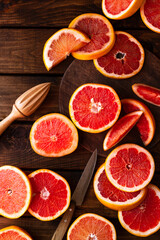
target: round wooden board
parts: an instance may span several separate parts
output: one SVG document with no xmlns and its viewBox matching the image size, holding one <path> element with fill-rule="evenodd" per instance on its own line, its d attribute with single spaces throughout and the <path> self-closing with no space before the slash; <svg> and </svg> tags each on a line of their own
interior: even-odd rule
<svg viewBox="0 0 160 240">
<path fill-rule="evenodd" d="M 141 71 L 137 75 L 133 77 L 128 79 L 124 79 L 120 80 L 107 78 L 97 71 L 92 61 L 86 61 L 74 60 L 68 68 L 65 73 L 62 79 L 60 87 L 59 96 L 59 108 L 61 113 L 69 117 L 69 109 L 68 107 L 70 98 L 73 93 L 77 88 L 83 84 L 88 83 L 99 83 L 111 86 L 117 93 L 121 99 L 128 98 L 132 98 L 137 99 L 143 102 L 148 106 L 155 118 L 157 132 L 156 130 L 155 135 L 152 141 L 147 148 L 150 149 L 154 145 L 160 140 L 160 108 L 149 103 L 145 102 L 136 96 L 132 90 L 132 84 L 137 83 L 142 83 L 150 85 L 156 87 L 160 88 L 160 60 L 154 55 L 150 52 L 146 50 L 145 62 L 143 67 Z M 107 131 L 100 133 L 94 134 L 83 132 L 79 130 L 80 144 L 88 150 L 92 152 L 96 147 L 99 155 L 106 157 L 112 149 L 107 151 L 103 151 L 103 141 Z M 143 146 L 136 128 L 134 128 L 119 144 L 125 143 L 129 142 L 136 143 Z"/>
</svg>

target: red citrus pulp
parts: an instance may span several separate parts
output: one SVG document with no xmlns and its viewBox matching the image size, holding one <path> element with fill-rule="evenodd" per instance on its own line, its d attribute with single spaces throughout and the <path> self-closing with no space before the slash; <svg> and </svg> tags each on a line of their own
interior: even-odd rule
<svg viewBox="0 0 160 240">
<path fill-rule="evenodd" d="M 1 229 L 0 230 L 0 240 L 32 240 L 31 236 L 24 230 L 21 228 L 17 226 L 11 226 Z"/>
</svg>

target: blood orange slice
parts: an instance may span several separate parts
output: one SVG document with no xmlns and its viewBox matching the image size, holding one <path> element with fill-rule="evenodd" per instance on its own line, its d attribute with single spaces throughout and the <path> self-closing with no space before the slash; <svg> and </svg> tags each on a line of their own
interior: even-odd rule
<svg viewBox="0 0 160 240">
<path fill-rule="evenodd" d="M 32 240 L 31 236 L 24 230 L 22 228 L 15 226 L 11 226 L 1 229 L 0 230 L 0 240 L 11 240 L 9 239 L 16 240 Z"/>
<path fill-rule="evenodd" d="M 96 133 L 104 131 L 112 126 L 117 120 L 119 116 L 121 109 L 121 104 L 118 96 L 114 89 L 106 85 L 89 83 L 91 84 L 85 84 L 76 89 L 71 98 L 69 104 L 69 112 L 72 120 L 78 128 L 82 130 L 83 131 L 89 132 Z"/>
<path fill-rule="evenodd" d="M 127 18 L 133 15 L 140 7 L 143 1 L 144 0 L 102 0 L 102 9 L 105 15 L 109 18 L 118 20 L 121 19 Z"/>
<path fill-rule="evenodd" d="M 88 213 L 86 214 L 84 214 L 77 218 L 70 227 L 67 234 L 67 240 L 84 240 L 88 239 L 109 240 L 116 240 L 116 231 L 113 224 L 108 220 L 96 214 Z"/>
<path fill-rule="evenodd" d="M 81 48 L 76 51 L 72 53 L 73 57 L 74 57 L 81 60 L 89 60 L 97 58 L 109 52 L 113 46 L 115 42 L 115 36 L 113 28 L 111 24 L 108 20 L 108 19 L 103 16 L 99 14 L 92 13 L 88 13 L 86 14 L 82 14 L 77 17 L 70 23 L 69 28 L 73 28 L 78 30 L 84 33 L 90 38 L 90 42 Z"/>
<path fill-rule="evenodd" d="M 6 165 L 1 167 L 0 168 L 0 200 L 1 198 L 0 205 L 0 214 L 5 217 L 14 219 L 17 218 L 21 217 L 26 211 L 27 210 L 30 203 L 31 197 L 31 188 L 29 180 L 27 176 L 18 168 L 13 166 Z"/>
<path fill-rule="evenodd" d="M 133 90 L 136 95 L 146 101 L 154 105 L 159 106 L 160 106 L 160 89 L 144 84 L 136 83 L 138 84 L 133 84 L 132 87 Z"/>
<path fill-rule="evenodd" d="M 119 146 L 112 151 L 108 156 L 106 159 L 105 165 L 105 169 L 107 176 L 109 180 L 114 186 L 123 191 L 130 192 L 134 192 L 142 189 L 148 185 L 152 178 L 154 173 L 155 167 L 154 159 L 153 158 L 151 154 L 145 149 L 135 144 L 124 144 L 120 146 Z"/>
<path fill-rule="evenodd" d="M 67 209 L 69 205 L 70 201 L 70 188 L 68 183 L 63 177 L 56 173 L 50 170 L 46 169 L 40 169 L 33 172 L 29 175 L 29 177 L 33 190 L 32 200 L 28 210 L 30 213 L 32 215 L 38 219 L 44 221 L 49 221 L 54 219 L 58 217 L 64 213 Z"/>
<path fill-rule="evenodd" d="M 123 139 L 134 126 L 137 122 L 143 113 L 143 111 L 136 111 L 132 113 L 130 113 L 128 114 L 119 119 L 107 133 L 103 143 L 103 148 L 105 151 L 109 149 L 115 145 Z"/>
<path fill-rule="evenodd" d="M 147 27 L 153 31 L 160 33 L 160 1 L 158 0 L 145 0 L 142 5 L 140 9 L 140 12 L 142 20 Z"/>
<path fill-rule="evenodd" d="M 141 116 L 136 125 L 140 133 L 141 138 L 145 146 L 146 146 L 150 143 L 154 136 L 155 130 L 155 121 L 153 116 L 151 112 L 146 105 L 139 101 L 134 99 L 124 99 L 122 100 L 121 101 L 122 105 L 125 112 L 125 113 L 129 113 L 135 111 L 142 110 L 143 112 L 142 116 Z"/>
<path fill-rule="evenodd" d="M 119 211 L 118 213 L 118 217 L 121 224 L 127 231 L 134 235 L 142 237 L 146 237 L 154 233 L 160 229 L 160 189 L 156 186 L 152 184 L 151 183 L 148 187 L 147 195 L 146 197 L 140 205 L 133 209 L 128 211 Z"/>
<path fill-rule="evenodd" d="M 57 113 L 52 113 L 54 114 L 49 114 L 42 117 L 37 120 L 33 125 L 30 132 L 30 142 L 33 149 L 37 154 L 47 157 L 60 157 L 71 153 L 77 148 L 78 144 L 78 133 L 76 128 L 72 122 L 65 116 L 61 114 Z"/>
<path fill-rule="evenodd" d="M 131 35 L 125 32 L 119 31 L 116 32 L 116 41 L 114 46 L 109 53 L 97 59 L 94 59 L 94 64 L 98 71 L 99 71 L 104 75 L 111 78 L 123 79 L 131 77 L 135 75 L 142 69 L 144 61 L 144 50 L 141 44 Z"/>
<path fill-rule="evenodd" d="M 145 197 L 147 192 L 147 188 L 145 188 L 139 191 L 135 192 L 125 192 L 118 189 L 109 181 L 106 175 L 105 168 L 105 164 L 102 164 L 98 170 L 97 171 L 94 178 L 94 191 L 97 198 L 103 205 L 114 210 L 129 210 L 134 208 L 140 204 L 143 200 Z"/>
<path fill-rule="evenodd" d="M 58 64 L 62 61 L 73 51 L 75 51 L 80 48 L 86 44 L 90 41 L 86 36 L 77 30 L 64 28 L 58 31 L 49 38 L 45 44 L 43 51 L 43 60 L 47 70 L 49 70 L 53 67 Z"/>
</svg>

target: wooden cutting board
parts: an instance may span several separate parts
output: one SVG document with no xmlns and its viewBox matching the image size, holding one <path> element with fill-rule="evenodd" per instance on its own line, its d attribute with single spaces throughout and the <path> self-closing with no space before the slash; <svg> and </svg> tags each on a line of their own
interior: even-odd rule
<svg viewBox="0 0 160 240">
<path fill-rule="evenodd" d="M 121 99 L 128 98 L 132 98 L 137 99 L 143 102 L 148 106 L 155 118 L 156 124 L 156 130 L 155 135 L 152 141 L 147 148 L 150 149 L 160 140 L 160 108 L 149 103 L 145 102 L 136 96 L 132 90 L 132 84 L 137 83 L 142 83 L 150 85 L 156 87 L 160 88 L 160 60 L 154 55 L 150 51 L 145 50 L 146 55 L 144 65 L 141 71 L 135 76 L 131 78 L 127 79 L 122 79 L 120 80 L 107 78 L 97 71 L 92 61 L 88 61 L 74 60 L 68 68 L 65 73 L 62 79 L 60 87 L 59 98 L 59 108 L 61 113 L 69 117 L 69 110 L 68 106 L 70 98 L 73 93 L 77 88 L 83 84 L 88 83 L 99 83 L 108 85 L 115 89 L 120 98 Z M 80 144 L 88 150 L 93 151 L 96 147 L 98 150 L 98 154 L 102 156 L 106 157 L 110 151 L 103 151 L 103 141 L 107 131 L 100 133 L 95 134 L 83 132 L 79 130 Z M 143 146 L 136 128 L 135 128 L 118 144 L 127 143 L 136 143 Z"/>
</svg>

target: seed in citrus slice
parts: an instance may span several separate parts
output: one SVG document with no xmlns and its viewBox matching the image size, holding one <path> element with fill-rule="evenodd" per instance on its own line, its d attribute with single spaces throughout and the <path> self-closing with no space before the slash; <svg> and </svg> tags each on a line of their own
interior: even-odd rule
<svg viewBox="0 0 160 240">
<path fill-rule="evenodd" d="M 96 214 L 88 213 L 82 215 L 75 220 L 70 227 L 67 234 L 67 240 L 83 240 L 90 239 L 106 240 L 116 240 L 116 231 L 114 225 L 108 220 Z"/>
<path fill-rule="evenodd" d="M 140 12 L 142 20 L 147 27 L 153 31 L 160 33 L 160 1 L 158 0 L 144 0 L 144 1 L 140 9 Z"/>
<path fill-rule="evenodd" d="M 142 69 L 144 61 L 144 50 L 141 44 L 131 35 L 125 32 L 119 31 L 116 32 L 116 41 L 114 46 L 109 53 L 97 59 L 94 59 L 94 64 L 98 71 L 99 71 L 105 76 L 112 78 L 123 79 L 131 77 L 135 75 Z"/>
<path fill-rule="evenodd" d="M 118 217 L 121 224 L 127 231 L 134 235 L 142 237 L 146 237 L 154 233 L 160 229 L 160 189 L 156 186 L 152 184 L 148 185 L 147 195 L 140 205 L 133 209 L 128 211 L 119 211 L 118 213 Z"/>
<path fill-rule="evenodd" d="M 53 67 L 58 64 L 66 58 L 72 51 L 76 51 L 77 50 L 89 42 L 90 42 L 89 38 L 77 30 L 64 28 L 58 31 L 50 37 L 47 41 L 44 46 L 43 53 L 43 60 L 47 70 L 49 70 Z"/>
<path fill-rule="evenodd" d="M 27 210 L 31 200 L 31 186 L 28 177 L 18 168 L 13 166 L 7 165 L 0 167 L 0 200 L 1 198 L 0 205 L 0 214 L 5 217 L 9 218 L 14 219 L 21 217 Z"/>
<path fill-rule="evenodd" d="M 16 240 L 32 240 L 31 236 L 24 230 L 21 228 L 17 226 L 11 226 L 1 229 L 0 230 L 0 240 L 11 240 L 9 239 Z"/>
<path fill-rule="evenodd" d="M 109 180 L 114 186 L 123 191 L 130 192 L 134 192 L 142 189 L 148 185 L 152 178 L 154 174 L 155 169 L 155 165 L 154 160 L 151 154 L 145 149 L 135 144 L 131 144 L 127 143 L 129 144 L 124 144 L 117 147 L 110 153 L 106 159 L 105 165 L 105 169 L 107 176 Z"/>
<path fill-rule="evenodd" d="M 104 14 L 109 18 L 117 20 L 122 19 L 123 19 L 127 18 L 131 16 L 139 9 L 142 4 L 143 0 L 102 0 L 102 9 Z"/>
<path fill-rule="evenodd" d="M 65 116 L 61 114 L 57 113 L 53 113 L 51 114 L 45 115 L 38 119 L 33 125 L 30 132 L 30 142 L 33 149 L 37 154 L 47 157 L 60 157 L 71 153 L 77 148 L 78 144 L 78 133 L 76 128 L 72 122 Z"/>
<path fill-rule="evenodd" d="M 77 127 L 83 131 L 94 133 L 96 133 L 104 131 L 112 126 L 117 120 L 119 116 L 121 109 L 121 105 L 120 100 L 117 94 L 114 89 L 106 85 L 100 84 L 89 83 L 87 84 L 82 85 L 78 88 L 77 88 L 71 97 L 69 104 L 69 109 L 70 117 Z"/>
<path fill-rule="evenodd" d="M 33 172 L 29 175 L 29 177 L 33 190 L 32 200 L 28 210 L 31 215 L 42 221 L 48 221 L 53 220 L 63 214 L 67 209 L 69 205 L 70 201 L 70 188 L 68 183 L 63 177 L 56 173 L 50 170 L 46 169 L 40 169 Z"/>
<path fill-rule="evenodd" d="M 132 89 L 136 95 L 145 101 L 146 101 L 154 105 L 159 106 L 160 106 L 160 89 L 144 84 L 137 83 L 132 85 Z"/>
<path fill-rule="evenodd" d="M 143 111 L 136 111 L 131 113 L 130 113 L 124 116 L 117 121 L 107 133 L 104 140 L 103 145 L 104 152 L 105 151 L 109 149 L 114 146 L 123 139 L 134 126 L 137 122 L 143 113 Z"/>
<path fill-rule="evenodd" d="M 97 198 L 103 205 L 111 209 L 116 210 L 129 210 L 134 208 L 140 204 L 143 200 L 145 197 L 147 192 L 147 188 L 134 192 L 125 192 L 118 189 L 109 181 L 106 175 L 105 168 L 105 164 L 102 164 L 97 171 L 94 178 L 94 191 Z"/>
<path fill-rule="evenodd" d="M 111 24 L 108 20 L 108 19 L 103 16 L 99 14 L 91 13 L 88 13 L 77 16 L 69 25 L 69 28 L 73 28 L 78 30 L 82 32 L 87 35 L 90 39 L 90 42 L 81 48 L 76 51 L 72 52 L 73 57 L 74 57 L 81 60 L 91 60 L 102 56 L 110 51 L 113 46 L 115 42 L 115 35 L 114 30 Z"/>
<path fill-rule="evenodd" d="M 135 111 L 142 110 L 143 112 L 142 116 L 141 116 L 136 125 L 138 129 L 142 140 L 145 146 L 146 146 L 150 143 L 154 136 L 155 130 L 155 121 L 153 116 L 151 112 L 147 106 L 143 103 L 137 100 L 133 99 L 125 99 L 121 100 L 122 105 L 125 112 L 125 113 L 129 113 Z"/>
</svg>

